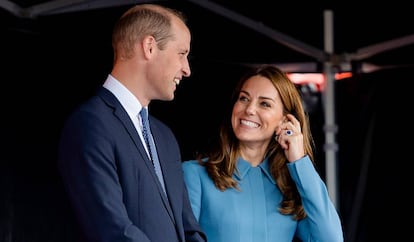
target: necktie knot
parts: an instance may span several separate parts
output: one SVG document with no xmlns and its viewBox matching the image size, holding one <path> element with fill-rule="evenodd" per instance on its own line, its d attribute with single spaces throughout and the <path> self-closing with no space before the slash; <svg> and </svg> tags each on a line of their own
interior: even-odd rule
<svg viewBox="0 0 414 242">
<path fill-rule="evenodd" d="M 140 115 L 143 125 L 149 125 L 148 116 L 148 110 L 146 108 L 142 108 L 139 114 L 140 114 Z"/>
<path fill-rule="evenodd" d="M 142 134 L 146 144 L 147 149 L 148 149 L 151 160 L 153 160 L 152 155 L 150 135 L 150 129 L 148 115 L 148 111 L 146 108 L 142 108 L 140 112 L 140 114 L 142 125 Z"/>
</svg>

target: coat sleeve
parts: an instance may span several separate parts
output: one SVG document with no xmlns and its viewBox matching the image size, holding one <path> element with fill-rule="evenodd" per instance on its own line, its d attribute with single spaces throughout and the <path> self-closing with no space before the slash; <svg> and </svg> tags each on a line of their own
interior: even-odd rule
<svg viewBox="0 0 414 242">
<path fill-rule="evenodd" d="M 305 157 L 297 161 L 288 164 L 288 168 L 291 176 L 295 183 L 302 199 L 302 203 L 307 214 L 307 217 L 299 222 L 297 233 L 297 236 L 304 241 L 314 241 L 337 242 L 344 242 L 341 222 L 337 211 L 330 198 L 325 184 L 320 177 L 309 157 L 305 155 Z"/>
<path fill-rule="evenodd" d="M 199 165 L 195 163 L 197 162 L 195 160 L 183 162 L 184 180 L 185 181 L 189 196 L 189 198 L 193 212 L 197 220 L 199 220 L 201 209 L 201 186 L 200 177 L 197 168 Z"/>
</svg>

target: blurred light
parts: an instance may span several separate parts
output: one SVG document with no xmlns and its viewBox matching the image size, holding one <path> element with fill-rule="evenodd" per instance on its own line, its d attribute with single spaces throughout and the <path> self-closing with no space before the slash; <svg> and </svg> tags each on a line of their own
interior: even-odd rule
<svg viewBox="0 0 414 242">
<path fill-rule="evenodd" d="M 288 77 L 290 78 L 293 83 L 300 85 L 306 85 L 310 86 L 315 87 L 315 90 L 319 92 L 322 91 L 326 81 L 325 75 L 322 73 L 287 73 Z M 335 80 L 339 80 L 352 77 L 352 73 L 350 72 L 345 72 L 341 73 L 336 73 L 335 76 Z"/>
</svg>

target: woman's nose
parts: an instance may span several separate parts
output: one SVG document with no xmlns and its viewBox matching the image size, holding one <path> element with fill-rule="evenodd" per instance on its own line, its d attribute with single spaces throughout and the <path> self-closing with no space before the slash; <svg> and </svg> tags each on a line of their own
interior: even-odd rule
<svg viewBox="0 0 414 242">
<path fill-rule="evenodd" d="M 256 109 L 253 103 L 249 103 L 246 107 L 246 113 L 250 115 L 251 115 L 255 114 L 256 110 Z"/>
</svg>

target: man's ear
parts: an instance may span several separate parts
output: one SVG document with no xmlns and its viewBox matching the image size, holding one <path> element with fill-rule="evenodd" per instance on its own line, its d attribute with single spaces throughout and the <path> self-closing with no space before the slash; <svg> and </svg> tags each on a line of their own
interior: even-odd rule
<svg viewBox="0 0 414 242">
<path fill-rule="evenodd" d="M 154 50 L 156 47 L 156 41 L 153 36 L 149 35 L 145 37 L 144 38 L 142 41 L 143 52 L 145 57 L 147 58 L 151 58 L 151 56 L 154 52 Z"/>
</svg>

